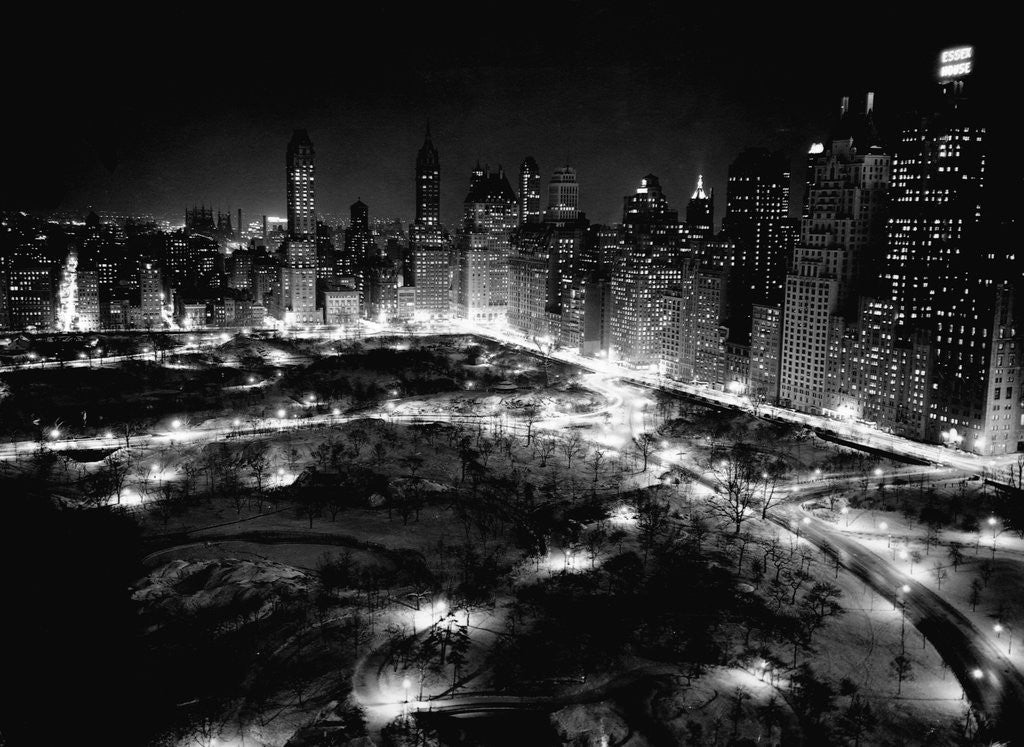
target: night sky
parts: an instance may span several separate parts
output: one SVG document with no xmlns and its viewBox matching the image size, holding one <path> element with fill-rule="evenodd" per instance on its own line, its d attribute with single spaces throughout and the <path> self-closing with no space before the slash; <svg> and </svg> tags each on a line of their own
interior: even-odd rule
<svg viewBox="0 0 1024 747">
<path fill-rule="evenodd" d="M 540 5 L 525 22 L 515 15 L 528 6 L 508 5 L 499 21 L 484 10 L 404 16 L 396 6 L 331 20 L 304 13 L 301 24 L 286 23 L 287 6 L 276 7 L 272 18 L 173 12 L 133 28 L 96 16 L 35 20 L 40 33 L 3 49 L 5 70 L 18 72 L 6 87 L 3 134 L 8 157 L 2 176 L 3 208 L 128 211 L 178 218 L 193 201 L 255 217 L 285 213 L 284 150 L 293 128 L 307 128 L 317 150 L 317 211 L 340 218 L 358 197 L 370 205 L 371 217 L 413 218 L 413 165 L 428 118 L 442 162 L 443 221 L 456 222 L 475 161 L 505 168 L 512 182 L 525 154 L 538 159 L 544 186 L 553 168 L 568 162 L 578 170 L 582 208 L 595 223 L 620 220 L 623 198 L 647 172 L 658 175 L 672 206 L 682 211 L 699 171 L 715 190 L 718 219 L 723 213 L 728 163 L 746 146 L 780 147 L 793 155 L 797 166 L 811 141 L 823 138 L 842 94 L 875 90 L 880 117 L 931 83 L 941 47 L 971 42 L 990 82 L 1004 69 L 1019 70 L 998 18 L 961 19 L 952 30 L 918 19 L 882 32 L 882 18 L 861 19 L 854 15 L 740 18 L 740 14 L 699 20 L 680 15 L 681 3 L 577 3 Z"/>
</svg>

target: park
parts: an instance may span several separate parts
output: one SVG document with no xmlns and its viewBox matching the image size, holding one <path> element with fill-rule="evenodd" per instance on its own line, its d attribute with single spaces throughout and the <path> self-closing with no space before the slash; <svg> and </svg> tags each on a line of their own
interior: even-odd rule
<svg viewBox="0 0 1024 747">
<path fill-rule="evenodd" d="M 240 333 L 201 340 L 119 341 L 120 357 L 100 363 L 87 349 L 116 349 L 100 338 L 21 352 L 33 364 L 1 372 L 2 476 L 14 526 L 32 540 L 11 593 L 25 595 L 24 646 L 55 647 L 87 705 L 89 672 L 104 666 L 118 673 L 116 692 L 95 695 L 105 708 L 68 707 L 81 718 L 120 718 L 133 723 L 135 743 L 168 745 L 487 744 L 980 744 L 1018 732 L 1024 625 L 1024 517 L 1019 507 L 1023 462 L 999 485 L 956 468 L 851 445 L 767 414 L 719 406 L 556 359 L 543 351 L 460 333 L 403 334 L 398 331 L 355 339 Z M 73 609 L 81 631 L 69 639 L 55 627 Z M 77 367 L 34 365 L 55 350 Z M 47 674 L 21 695 L 29 712 Z"/>
</svg>

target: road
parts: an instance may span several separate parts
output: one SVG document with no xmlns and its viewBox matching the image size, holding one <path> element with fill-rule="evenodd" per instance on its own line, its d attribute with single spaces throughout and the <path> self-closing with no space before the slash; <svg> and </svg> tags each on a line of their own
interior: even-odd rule
<svg viewBox="0 0 1024 747">
<path fill-rule="evenodd" d="M 955 467 L 976 474 L 1004 471 L 1007 466 L 1016 464 L 1017 454 L 985 457 L 932 444 L 923 443 L 888 434 L 853 421 L 842 421 L 768 405 L 759 405 L 757 411 L 761 415 L 827 431 L 860 444 L 884 451 L 914 457 L 938 464 Z M 751 412 L 753 408 L 749 399 L 727 392 L 671 380 L 658 375 L 625 367 L 605 359 L 584 357 L 569 350 L 546 350 L 530 340 L 507 329 L 500 330 L 460 321 L 455 327 L 461 331 L 521 348 L 535 355 L 572 364 L 587 370 L 639 384 L 645 387 L 678 393 L 717 405 Z"/>
<path fill-rule="evenodd" d="M 796 532 L 810 543 L 838 558 L 841 566 L 871 586 L 875 591 L 895 605 L 903 604 L 907 620 L 925 636 L 954 673 L 972 704 L 998 725 L 991 737 L 1012 738 L 1024 734 L 1024 677 L 991 641 L 967 617 L 937 594 L 876 555 L 857 541 L 835 530 L 829 523 L 812 518 L 808 523 L 801 504 L 787 503 L 769 512 L 769 518 L 783 528 Z M 812 488 L 795 494 L 805 503 L 816 491 Z M 910 588 L 909 592 L 902 592 L 904 585 Z"/>
</svg>

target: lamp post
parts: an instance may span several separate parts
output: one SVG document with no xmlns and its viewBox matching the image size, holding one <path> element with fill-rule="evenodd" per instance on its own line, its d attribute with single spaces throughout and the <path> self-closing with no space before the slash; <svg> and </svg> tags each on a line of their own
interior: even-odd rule
<svg viewBox="0 0 1024 747">
<path fill-rule="evenodd" d="M 901 612 L 901 654 L 905 654 L 905 621 L 906 617 L 905 613 L 906 609 L 906 596 L 911 590 L 909 585 L 905 584 L 898 589 L 905 595 L 899 601 Z"/>
</svg>

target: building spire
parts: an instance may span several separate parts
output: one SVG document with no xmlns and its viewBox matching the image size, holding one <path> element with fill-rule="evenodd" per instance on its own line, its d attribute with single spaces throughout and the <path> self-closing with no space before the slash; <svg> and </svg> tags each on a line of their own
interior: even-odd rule
<svg viewBox="0 0 1024 747">
<path fill-rule="evenodd" d="M 708 199 L 707 195 L 704 190 L 703 181 L 703 176 L 699 173 L 696 188 L 694 192 L 691 197 L 691 199 L 697 199 L 704 200 Z"/>
</svg>

